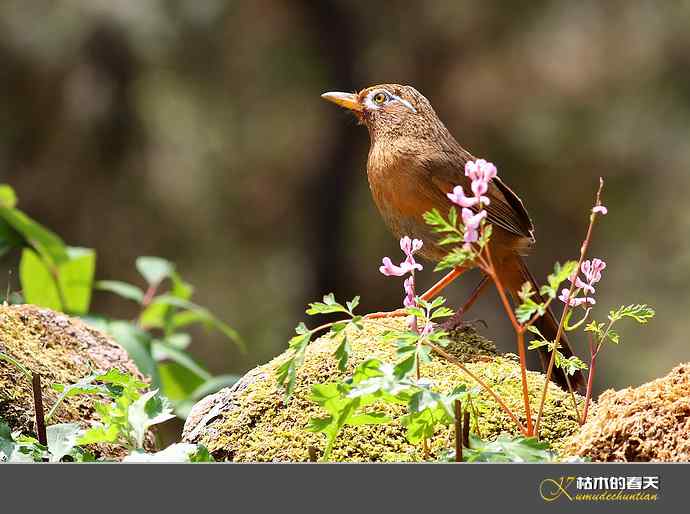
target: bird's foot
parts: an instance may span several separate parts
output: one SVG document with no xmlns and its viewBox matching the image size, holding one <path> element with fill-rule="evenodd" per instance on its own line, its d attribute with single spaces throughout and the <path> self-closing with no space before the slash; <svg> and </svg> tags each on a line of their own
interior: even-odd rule
<svg viewBox="0 0 690 514">
<path fill-rule="evenodd" d="M 486 329 L 488 326 L 485 321 L 480 319 L 470 320 L 465 320 L 463 317 L 464 312 L 461 308 L 450 318 L 443 323 L 439 324 L 439 328 L 444 331 L 449 332 L 457 330 L 462 330 L 468 328 L 476 329 L 478 325 L 483 325 Z"/>
</svg>

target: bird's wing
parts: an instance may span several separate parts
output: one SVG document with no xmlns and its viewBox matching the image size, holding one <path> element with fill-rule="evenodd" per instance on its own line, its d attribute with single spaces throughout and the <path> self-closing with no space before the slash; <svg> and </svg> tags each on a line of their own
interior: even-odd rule
<svg viewBox="0 0 690 514">
<path fill-rule="evenodd" d="M 517 195 L 497 177 L 490 184 L 487 195 L 490 199 L 489 205 L 485 207 L 488 221 L 493 225 L 500 227 L 518 236 L 533 239 L 533 225 L 523 203 Z M 428 163 L 426 167 L 434 184 L 445 194 L 451 192 L 456 185 L 461 185 L 467 194 L 471 194 L 470 181 L 458 167 L 454 158 L 453 162 L 439 161 Z"/>
</svg>

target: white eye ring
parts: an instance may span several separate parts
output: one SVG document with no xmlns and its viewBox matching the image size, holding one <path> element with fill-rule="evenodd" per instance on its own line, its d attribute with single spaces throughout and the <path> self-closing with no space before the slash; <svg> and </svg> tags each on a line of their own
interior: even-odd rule
<svg viewBox="0 0 690 514">
<path fill-rule="evenodd" d="M 379 109 L 386 104 L 392 101 L 397 101 L 399 102 L 413 113 L 417 112 L 410 102 L 396 95 L 390 93 L 386 91 L 379 90 L 377 91 L 372 91 L 367 97 L 365 103 L 367 107 L 373 110 Z M 380 96 L 382 100 L 377 100 Z"/>
</svg>

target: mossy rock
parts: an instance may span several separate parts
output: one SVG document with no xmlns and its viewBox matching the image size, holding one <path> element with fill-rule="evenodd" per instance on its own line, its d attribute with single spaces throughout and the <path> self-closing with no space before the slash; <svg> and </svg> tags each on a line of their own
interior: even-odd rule
<svg viewBox="0 0 690 514">
<path fill-rule="evenodd" d="M 53 405 L 59 394 L 51 388 L 52 384 L 71 384 L 90 374 L 116 368 L 129 373 L 143 380 L 142 376 L 123 348 L 108 337 L 79 320 L 51 310 L 28 305 L 12 306 L 0 304 L 0 351 L 21 364 L 30 372 L 40 374 L 44 407 L 46 411 Z M 34 407 L 31 383 L 17 367 L 0 358 L 0 417 L 15 431 L 35 435 Z M 82 395 L 66 398 L 56 411 L 49 424 L 77 422 L 86 428 L 94 418 L 93 398 Z M 107 445 L 97 445 L 95 449 L 97 456 L 116 458 L 123 456 L 123 450 Z"/>
<path fill-rule="evenodd" d="M 588 458 L 594 461 L 611 462 L 661 461 L 670 462 L 690 462 L 690 362 L 675 367 L 668 375 L 634 388 L 627 388 L 619 391 L 607 390 L 599 396 L 597 411 L 567 443 L 562 451 L 566 455 L 575 455 Z"/>
<path fill-rule="evenodd" d="M 347 335 L 351 348 L 349 368 L 345 373 L 339 372 L 333 354 L 340 342 L 340 337 L 323 336 L 308 347 L 303 367 L 298 372 L 297 383 L 293 397 L 286 404 L 284 390 L 276 383 L 276 370 L 289 356 L 288 352 L 249 372 L 236 384 L 204 399 L 195 405 L 185 425 L 183 439 L 188 442 L 204 443 L 217 459 L 245 462 L 266 461 L 308 461 L 311 453 L 321 453 L 325 445 L 325 435 L 308 431 L 306 427 L 311 417 L 323 417 L 326 413 L 309 398 L 312 385 L 340 380 L 352 372 L 354 366 L 369 358 L 377 358 L 385 362 L 396 362 L 395 347 L 391 342 L 381 342 L 381 336 L 388 330 L 401 328 L 403 321 L 399 319 L 366 320 L 362 331 L 350 326 Z M 420 448 L 407 442 L 405 428 L 396 420 L 404 414 L 403 406 L 386 406 L 387 413 L 397 421 L 387 425 L 348 426 L 339 435 L 332 453 L 333 461 L 413 461 L 421 459 Z M 455 341 L 447 350 L 463 361 L 470 370 L 485 380 L 516 414 L 524 419 L 524 414 L 519 363 L 514 355 L 497 355 L 494 345 L 471 330 L 465 329 L 454 334 Z M 552 384 L 545 407 L 541 435 L 557 449 L 578 427 L 569 394 Z M 479 434 L 484 438 L 493 438 L 502 433 L 517 434 L 517 429 L 506 413 L 483 391 L 477 404 L 479 412 Z M 462 370 L 442 357 L 433 356 L 432 361 L 421 368 L 421 375 L 432 380 L 438 391 L 449 392 L 459 384 L 476 385 Z M 440 427 L 429 445 L 433 457 L 439 457 L 443 450 L 453 446 L 453 429 Z M 527 372 L 532 410 L 537 411 L 545 378 L 541 373 Z M 576 394 L 577 401 L 582 402 L 582 398 Z"/>
</svg>

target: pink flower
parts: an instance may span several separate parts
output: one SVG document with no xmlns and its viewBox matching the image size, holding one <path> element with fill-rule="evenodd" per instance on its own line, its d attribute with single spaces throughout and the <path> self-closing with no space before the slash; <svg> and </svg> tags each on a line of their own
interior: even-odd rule
<svg viewBox="0 0 690 514">
<path fill-rule="evenodd" d="M 588 304 L 593 305 L 597 303 L 593 298 L 589 297 L 576 297 L 570 298 L 569 293 L 569 289 L 564 288 L 558 298 L 564 303 L 568 303 L 572 307 L 576 307 L 584 304 Z"/>
<path fill-rule="evenodd" d="M 482 210 L 476 214 L 468 208 L 462 208 L 462 219 L 465 227 L 464 238 L 464 243 L 469 244 L 476 242 L 479 237 L 479 232 L 478 230 L 481 222 L 487 215 L 486 211 Z"/>
<path fill-rule="evenodd" d="M 480 201 L 476 198 L 470 197 L 465 196 L 462 186 L 457 185 L 459 186 L 455 186 L 452 193 L 448 193 L 447 196 L 452 202 L 464 208 L 471 207 L 477 204 Z M 488 197 L 486 200 L 488 201 Z"/>
<path fill-rule="evenodd" d="M 422 270 L 423 266 L 415 261 L 413 254 L 422 248 L 423 242 L 418 239 L 412 239 L 405 235 L 400 241 L 400 246 L 407 258 L 398 265 L 393 264 L 389 257 L 383 257 L 382 264 L 379 269 L 381 273 L 387 276 L 402 276 L 415 270 Z"/>
<path fill-rule="evenodd" d="M 447 194 L 448 198 L 454 203 L 464 208 L 473 207 L 478 204 L 483 205 L 489 205 L 490 199 L 485 195 L 488 190 L 488 185 L 491 180 L 497 176 L 497 171 L 495 166 L 491 163 L 483 159 L 477 159 L 479 160 L 467 162 L 465 166 L 465 175 L 471 179 L 471 189 L 474 197 L 467 197 L 461 185 L 454 187 L 452 192 Z"/>
<path fill-rule="evenodd" d="M 595 291 L 594 285 L 600 281 L 602 276 L 602 271 L 606 268 L 606 264 L 603 260 L 596 258 L 583 261 L 580 270 L 584 276 L 585 280 L 583 280 L 579 277 L 577 272 L 573 273 L 569 278 L 570 282 L 575 283 L 575 287 L 584 293 L 584 297 L 577 297 L 569 298 L 569 289 L 563 289 L 559 298 L 564 303 L 569 303 L 570 306 L 576 307 L 585 304 L 593 305 L 597 302 L 589 295 L 594 295 Z"/>
<path fill-rule="evenodd" d="M 475 161 L 470 161 L 465 164 L 465 175 L 474 181 L 479 181 L 488 182 L 497 176 L 497 169 L 493 164 L 483 159 L 478 159 Z"/>
<path fill-rule="evenodd" d="M 407 236 L 405 236 L 400 239 L 400 245 L 401 249 L 407 257 L 411 259 L 413 254 L 423 247 L 423 241 L 416 239 L 412 239 Z"/>
<path fill-rule="evenodd" d="M 603 260 L 596 258 L 591 260 L 587 260 L 582 263 L 581 270 L 590 285 L 599 282 L 601 278 L 602 271 L 606 268 L 606 264 Z"/>
<path fill-rule="evenodd" d="M 601 205 L 596 205 L 598 206 L 593 207 L 592 212 L 596 214 L 597 213 L 601 213 L 599 214 L 606 215 L 608 211 L 608 210 L 605 206 Z"/>
<path fill-rule="evenodd" d="M 416 306 L 415 291 L 415 287 L 414 276 L 410 275 L 404 282 L 404 289 L 406 293 L 403 303 L 405 307 Z"/>
</svg>

